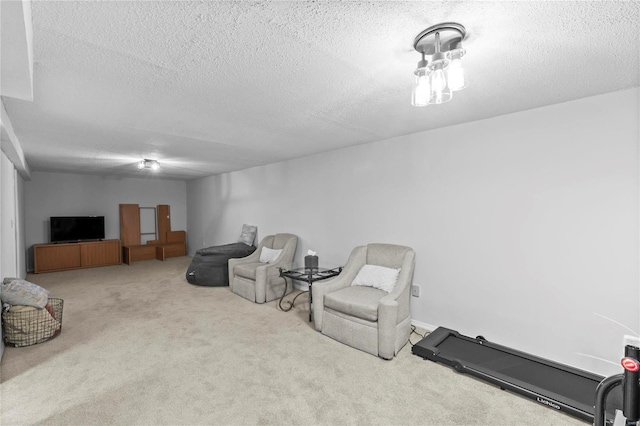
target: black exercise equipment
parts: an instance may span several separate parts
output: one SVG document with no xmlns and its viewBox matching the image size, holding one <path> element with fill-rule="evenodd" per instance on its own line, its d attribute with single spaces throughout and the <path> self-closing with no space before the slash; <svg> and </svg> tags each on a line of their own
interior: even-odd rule
<svg viewBox="0 0 640 426">
<path fill-rule="evenodd" d="M 412 347 L 413 354 L 432 361 L 446 364 L 461 373 L 466 373 L 510 391 L 532 399 L 546 406 L 588 421 L 593 421 L 596 389 L 604 377 L 490 342 L 481 336 L 474 339 L 440 326 Z M 621 395 L 613 391 L 608 401 L 607 418 L 613 419 L 614 410 L 621 406 Z"/>
<path fill-rule="evenodd" d="M 599 384 L 596 390 L 596 400 L 594 420 L 594 426 L 604 426 L 606 422 L 605 415 L 607 394 L 618 385 L 621 385 L 623 393 L 623 404 L 622 413 L 625 419 L 625 424 L 628 426 L 636 425 L 640 418 L 640 348 L 628 344 L 625 348 L 625 358 L 622 359 L 621 363 L 624 369 L 624 373 L 608 377 Z"/>
</svg>

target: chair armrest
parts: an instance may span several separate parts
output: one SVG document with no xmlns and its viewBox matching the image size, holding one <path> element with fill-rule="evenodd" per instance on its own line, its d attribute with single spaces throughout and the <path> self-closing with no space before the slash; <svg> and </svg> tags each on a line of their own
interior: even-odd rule
<svg viewBox="0 0 640 426">
<path fill-rule="evenodd" d="M 380 299 L 378 306 L 378 348 L 379 356 L 385 359 L 392 359 L 395 355 L 395 346 L 397 335 L 397 325 L 408 318 L 410 314 L 409 308 L 410 288 L 408 284 L 401 293 L 396 296 L 392 293 Z"/>
<path fill-rule="evenodd" d="M 386 296 L 379 300 L 378 311 L 378 355 L 385 359 L 392 359 L 395 355 L 396 327 L 399 309 L 399 305 L 398 301 L 393 299 L 389 296 Z"/>
<path fill-rule="evenodd" d="M 366 261 L 366 246 L 360 246 L 353 249 L 345 266 L 337 277 L 314 283 L 311 288 L 313 301 L 313 311 L 315 327 L 317 331 L 321 331 L 322 327 L 324 308 L 324 298 L 325 294 L 350 286 L 353 280 Z"/>
<path fill-rule="evenodd" d="M 410 316 L 409 308 L 410 290 L 413 279 L 415 264 L 415 252 L 412 250 L 405 254 L 401 268 L 396 284 L 390 293 L 382 298 L 380 302 L 393 300 L 399 303 L 399 310 L 395 319 L 395 324 L 399 323 Z"/>
<path fill-rule="evenodd" d="M 280 268 L 286 269 L 290 269 L 292 265 L 293 259 L 297 245 L 297 237 L 291 236 L 286 242 L 279 256 L 273 262 L 258 266 L 256 269 L 256 275 L 255 288 L 256 292 L 255 299 L 257 303 L 262 303 L 266 302 L 266 294 L 267 284 L 270 278 L 277 277 L 280 275 Z M 259 252 L 257 255 L 259 261 Z"/>
<path fill-rule="evenodd" d="M 313 283 L 310 289 L 312 293 L 313 305 L 313 312 L 315 327 L 317 331 L 321 331 L 324 311 L 324 296 L 328 293 L 347 287 L 351 286 L 352 279 L 349 279 L 340 275 L 334 278 Z"/>
<path fill-rule="evenodd" d="M 256 268 L 256 279 L 255 283 L 256 289 L 256 303 L 264 303 L 266 300 L 266 292 L 267 284 L 271 278 L 280 276 L 280 268 L 285 269 L 289 269 L 291 266 L 291 262 L 287 263 L 285 258 L 281 261 L 272 263 L 266 263 L 261 265 Z M 291 280 L 286 278 L 282 278 L 286 281 L 292 282 Z"/>
<path fill-rule="evenodd" d="M 269 277 L 274 275 L 273 271 L 277 272 L 275 275 L 279 275 L 279 270 L 273 267 L 273 264 L 264 263 L 266 264 L 261 265 L 256 268 L 255 291 L 255 299 L 256 303 L 264 303 L 266 300 L 266 290 L 267 282 Z"/>
<path fill-rule="evenodd" d="M 229 285 L 231 290 L 233 290 L 233 284 L 235 275 L 234 271 L 234 267 L 239 264 L 254 263 L 259 261 L 260 252 L 262 245 L 248 256 L 241 258 L 232 258 L 228 260 L 228 267 Z"/>
<path fill-rule="evenodd" d="M 379 356 L 385 359 L 392 359 L 395 355 L 396 326 L 410 316 L 410 287 L 412 283 L 415 264 L 415 252 L 411 250 L 404 257 L 399 276 L 395 286 L 389 294 L 380 299 L 378 307 L 378 344 Z"/>
</svg>

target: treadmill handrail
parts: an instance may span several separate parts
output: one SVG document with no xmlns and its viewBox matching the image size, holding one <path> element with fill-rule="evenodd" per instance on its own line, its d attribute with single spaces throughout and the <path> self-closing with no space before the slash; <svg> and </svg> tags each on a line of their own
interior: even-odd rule
<svg viewBox="0 0 640 426">
<path fill-rule="evenodd" d="M 606 420 L 606 400 L 607 396 L 611 390 L 622 383 L 624 375 L 618 374 L 602 380 L 596 388 L 596 396 L 594 416 L 594 426 L 605 426 Z"/>
</svg>

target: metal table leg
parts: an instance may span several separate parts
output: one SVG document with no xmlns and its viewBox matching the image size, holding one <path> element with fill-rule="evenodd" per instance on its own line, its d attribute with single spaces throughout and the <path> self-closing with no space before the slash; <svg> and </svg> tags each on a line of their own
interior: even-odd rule
<svg viewBox="0 0 640 426">
<path fill-rule="evenodd" d="M 311 277 L 309 277 L 308 282 L 309 302 L 309 322 L 313 321 L 312 320 L 312 282 Z"/>
</svg>

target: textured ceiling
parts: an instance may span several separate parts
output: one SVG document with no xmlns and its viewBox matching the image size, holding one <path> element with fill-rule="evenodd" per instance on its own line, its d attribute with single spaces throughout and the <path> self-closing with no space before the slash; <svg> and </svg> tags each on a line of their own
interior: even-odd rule
<svg viewBox="0 0 640 426">
<path fill-rule="evenodd" d="M 640 85 L 640 6 L 638 2 L 532 1 L 363 2 L 301 2 L 33 1 L 34 101 L 2 98 L 32 170 L 140 176 L 134 165 L 141 157 L 160 160 L 162 178 L 187 179 L 241 169 L 344 147 L 525 110 Z M 414 69 L 420 56 L 411 48 L 415 36 L 424 28 L 443 21 L 457 21 L 467 27 L 465 69 L 470 85 L 447 104 L 414 109 L 409 102 Z"/>
</svg>

